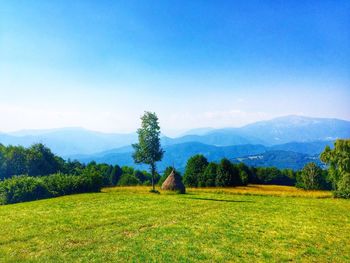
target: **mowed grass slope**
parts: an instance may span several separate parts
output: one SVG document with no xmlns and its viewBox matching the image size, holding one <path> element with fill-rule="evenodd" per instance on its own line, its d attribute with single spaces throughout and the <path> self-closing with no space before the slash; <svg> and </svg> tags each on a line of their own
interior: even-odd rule
<svg viewBox="0 0 350 263">
<path fill-rule="evenodd" d="M 237 189 L 190 189 L 186 195 L 162 194 L 148 194 L 149 187 L 110 188 L 101 193 L 76 195 L 19 204 L 0 206 L 0 261 L 65 262 L 80 262 L 135 261 L 139 262 L 160 261 L 166 262 L 175 261 L 205 261 L 209 262 L 218 261 L 255 262 L 259 261 L 336 262 L 350 262 L 350 201 L 330 198 L 288 197 L 269 196 L 261 194 L 263 187 L 251 186 L 251 194 L 257 191 L 257 195 L 236 194 Z M 318 195 L 311 191 L 311 197 L 327 197 L 324 192 Z M 276 192 L 278 187 L 269 190 Z"/>
</svg>

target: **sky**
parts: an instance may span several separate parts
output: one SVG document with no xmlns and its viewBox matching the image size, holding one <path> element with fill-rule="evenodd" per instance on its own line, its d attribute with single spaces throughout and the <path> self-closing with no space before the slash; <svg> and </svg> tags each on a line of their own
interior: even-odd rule
<svg viewBox="0 0 350 263">
<path fill-rule="evenodd" d="M 213 1 L 200 0 L 186 1 L 155 0 L 151 1 L 25 0 L 0 0 L 0 131 L 6 132 L 24 129 L 37 129 L 67 127 L 79 127 L 106 132 L 133 132 L 140 126 L 140 117 L 145 110 L 157 112 L 163 133 L 176 134 L 188 129 L 203 127 L 236 127 L 257 121 L 292 114 L 317 117 L 326 117 L 350 120 L 350 1 L 325 1 L 321 0 L 295 1 Z"/>
</svg>

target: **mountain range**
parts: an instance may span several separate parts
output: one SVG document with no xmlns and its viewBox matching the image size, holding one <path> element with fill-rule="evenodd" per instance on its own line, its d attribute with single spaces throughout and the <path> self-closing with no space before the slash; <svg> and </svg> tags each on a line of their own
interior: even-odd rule
<svg viewBox="0 0 350 263">
<path fill-rule="evenodd" d="M 196 142 L 189 142 L 164 146 L 165 153 L 162 161 L 157 164 L 160 171 L 164 170 L 168 166 L 175 166 L 178 170 L 183 171 L 187 161 L 190 157 L 196 154 L 202 154 L 210 161 L 218 161 L 225 157 L 235 162 L 242 162 L 254 166 L 275 166 L 282 169 L 287 168 L 298 170 L 302 168 L 307 163 L 313 160 L 320 164 L 318 159 L 320 153 L 324 150 L 325 146 L 332 146 L 334 141 L 314 141 L 316 142 L 292 143 L 270 146 L 248 144 L 231 146 L 217 146 L 204 144 Z M 129 146 L 90 155 L 75 155 L 70 158 L 76 159 L 82 162 L 87 163 L 91 161 L 95 161 L 99 163 L 118 164 L 120 165 L 135 166 L 142 170 L 148 167 L 141 165 L 135 165 L 132 156 L 132 147 Z"/>
<path fill-rule="evenodd" d="M 289 116 L 281 117 L 266 121 L 261 121 L 238 128 L 211 129 L 201 135 L 193 134 L 188 134 L 178 138 L 168 140 L 164 139 L 166 144 L 174 144 L 194 141 L 212 145 L 224 146 L 244 144 L 258 144 L 269 145 L 282 144 L 290 142 L 306 142 L 328 140 L 334 140 L 338 138 L 350 138 L 350 122 L 345 120 L 322 118 L 315 118 L 291 115 Z"/>
<path fill-rule="evenodd" d="M 243 161 L 249 164 L 258 166 L 267 165 L 274 165 L 281 168 L 289 168 L 298 169 L 321 153 L 326 145 L 332 145 L 334 140 L 338 138 L 350 138 L 350 122 L 345 120 L 322 118 L 315 118 L 292 115 L 254 123 L 242 127 L 217 129 L 211 128 L 202 128 L 191 130 L 175 138 L 164 136 L 160 139 L 166 152 L 163 161 L 159 164 L 160 170 L 169 165 L 183 168 L 190 156 L 200 153 L 205 155 L 210 161 L 216 161 L 224 157 L 237 161 Z M 42 142 L 51 148 L 53 152 L 65 158 L 77 159 L 84 162 L 93 161 L 135 166 L 131 156 L 132 149 L 131 144 L 137 141 L 137 133 L 121 134 L 96 132 L 80 128 L 62 128 L 64 129 L 40 130 L 25 130 L 9 133 L 0 133 L 0 143 L 7 144 L 28 146 L 37 142 Z"/>
<path fill-rule="evenodd" d="M 64 157 L 76 154 L 90 154 L 110 149 L 121 147 L 136 142 L 137 138 L 136 133 L 125 134 L 105 133 L 87 130 L 82 128 L 61 128 L 63 129 L 41 130 L 25 130 L 6 134 L 4 133 L 0 133 L 0 143 L 7 145 L 21 145 L 27 147 L 38 142 L 43 143 L 53 150 L 53 152 Z"/>
</svg>

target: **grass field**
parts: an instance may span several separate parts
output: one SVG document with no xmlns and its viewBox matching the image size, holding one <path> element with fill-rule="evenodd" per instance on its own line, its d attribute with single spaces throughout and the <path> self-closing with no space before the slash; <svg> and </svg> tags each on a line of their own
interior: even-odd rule
<svg viewBox="0 0 350 263">
<path fill-rule="evenodd" d="M 104 189 L 102 193 L 76 195 L 19 204 L 0 206 L 0 261 L 5 262 L 27 261 L 32 262 L 81 262 L 134 261 L 138 262 L 161 261 L 165 262 L 178 261 L 186 262 L 203 261 L 257 262 L 261 261 L 280 262 L 286 261 L 307 262 L 350 262 L 350 201 L 330 198 L 330 192 L 305 192 L 292 187 L 260 186 L 255 186 L 227 189 L 189 189 L 186 195 L 164 194 L 148 194 L 149 187 L 133 187 Z"/>
</svg>

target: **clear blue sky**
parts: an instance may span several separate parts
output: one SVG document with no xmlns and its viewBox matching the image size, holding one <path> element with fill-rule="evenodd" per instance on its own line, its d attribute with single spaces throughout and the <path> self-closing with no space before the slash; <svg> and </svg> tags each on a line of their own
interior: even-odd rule
<svg viewBox="0 0 350 263">
<path fill-rule="evenodd" d="M 216 127 L 238 126 L 255 121 L 289 114 L 350 119 L 350 1 L 213 1 L 194 0 L 190 1 L 134 1 L 22 0 L 0 0 L 0 131 L 34 128 L 48 128 L 70 126 L 78 126 L 101 131 L 127 132 L 135 130 L 139 125 L 139 117 L 145 109 L 157 112 L 165 132 L 172 133 L 185 129 L 207 126 Z"/>
</svg>

